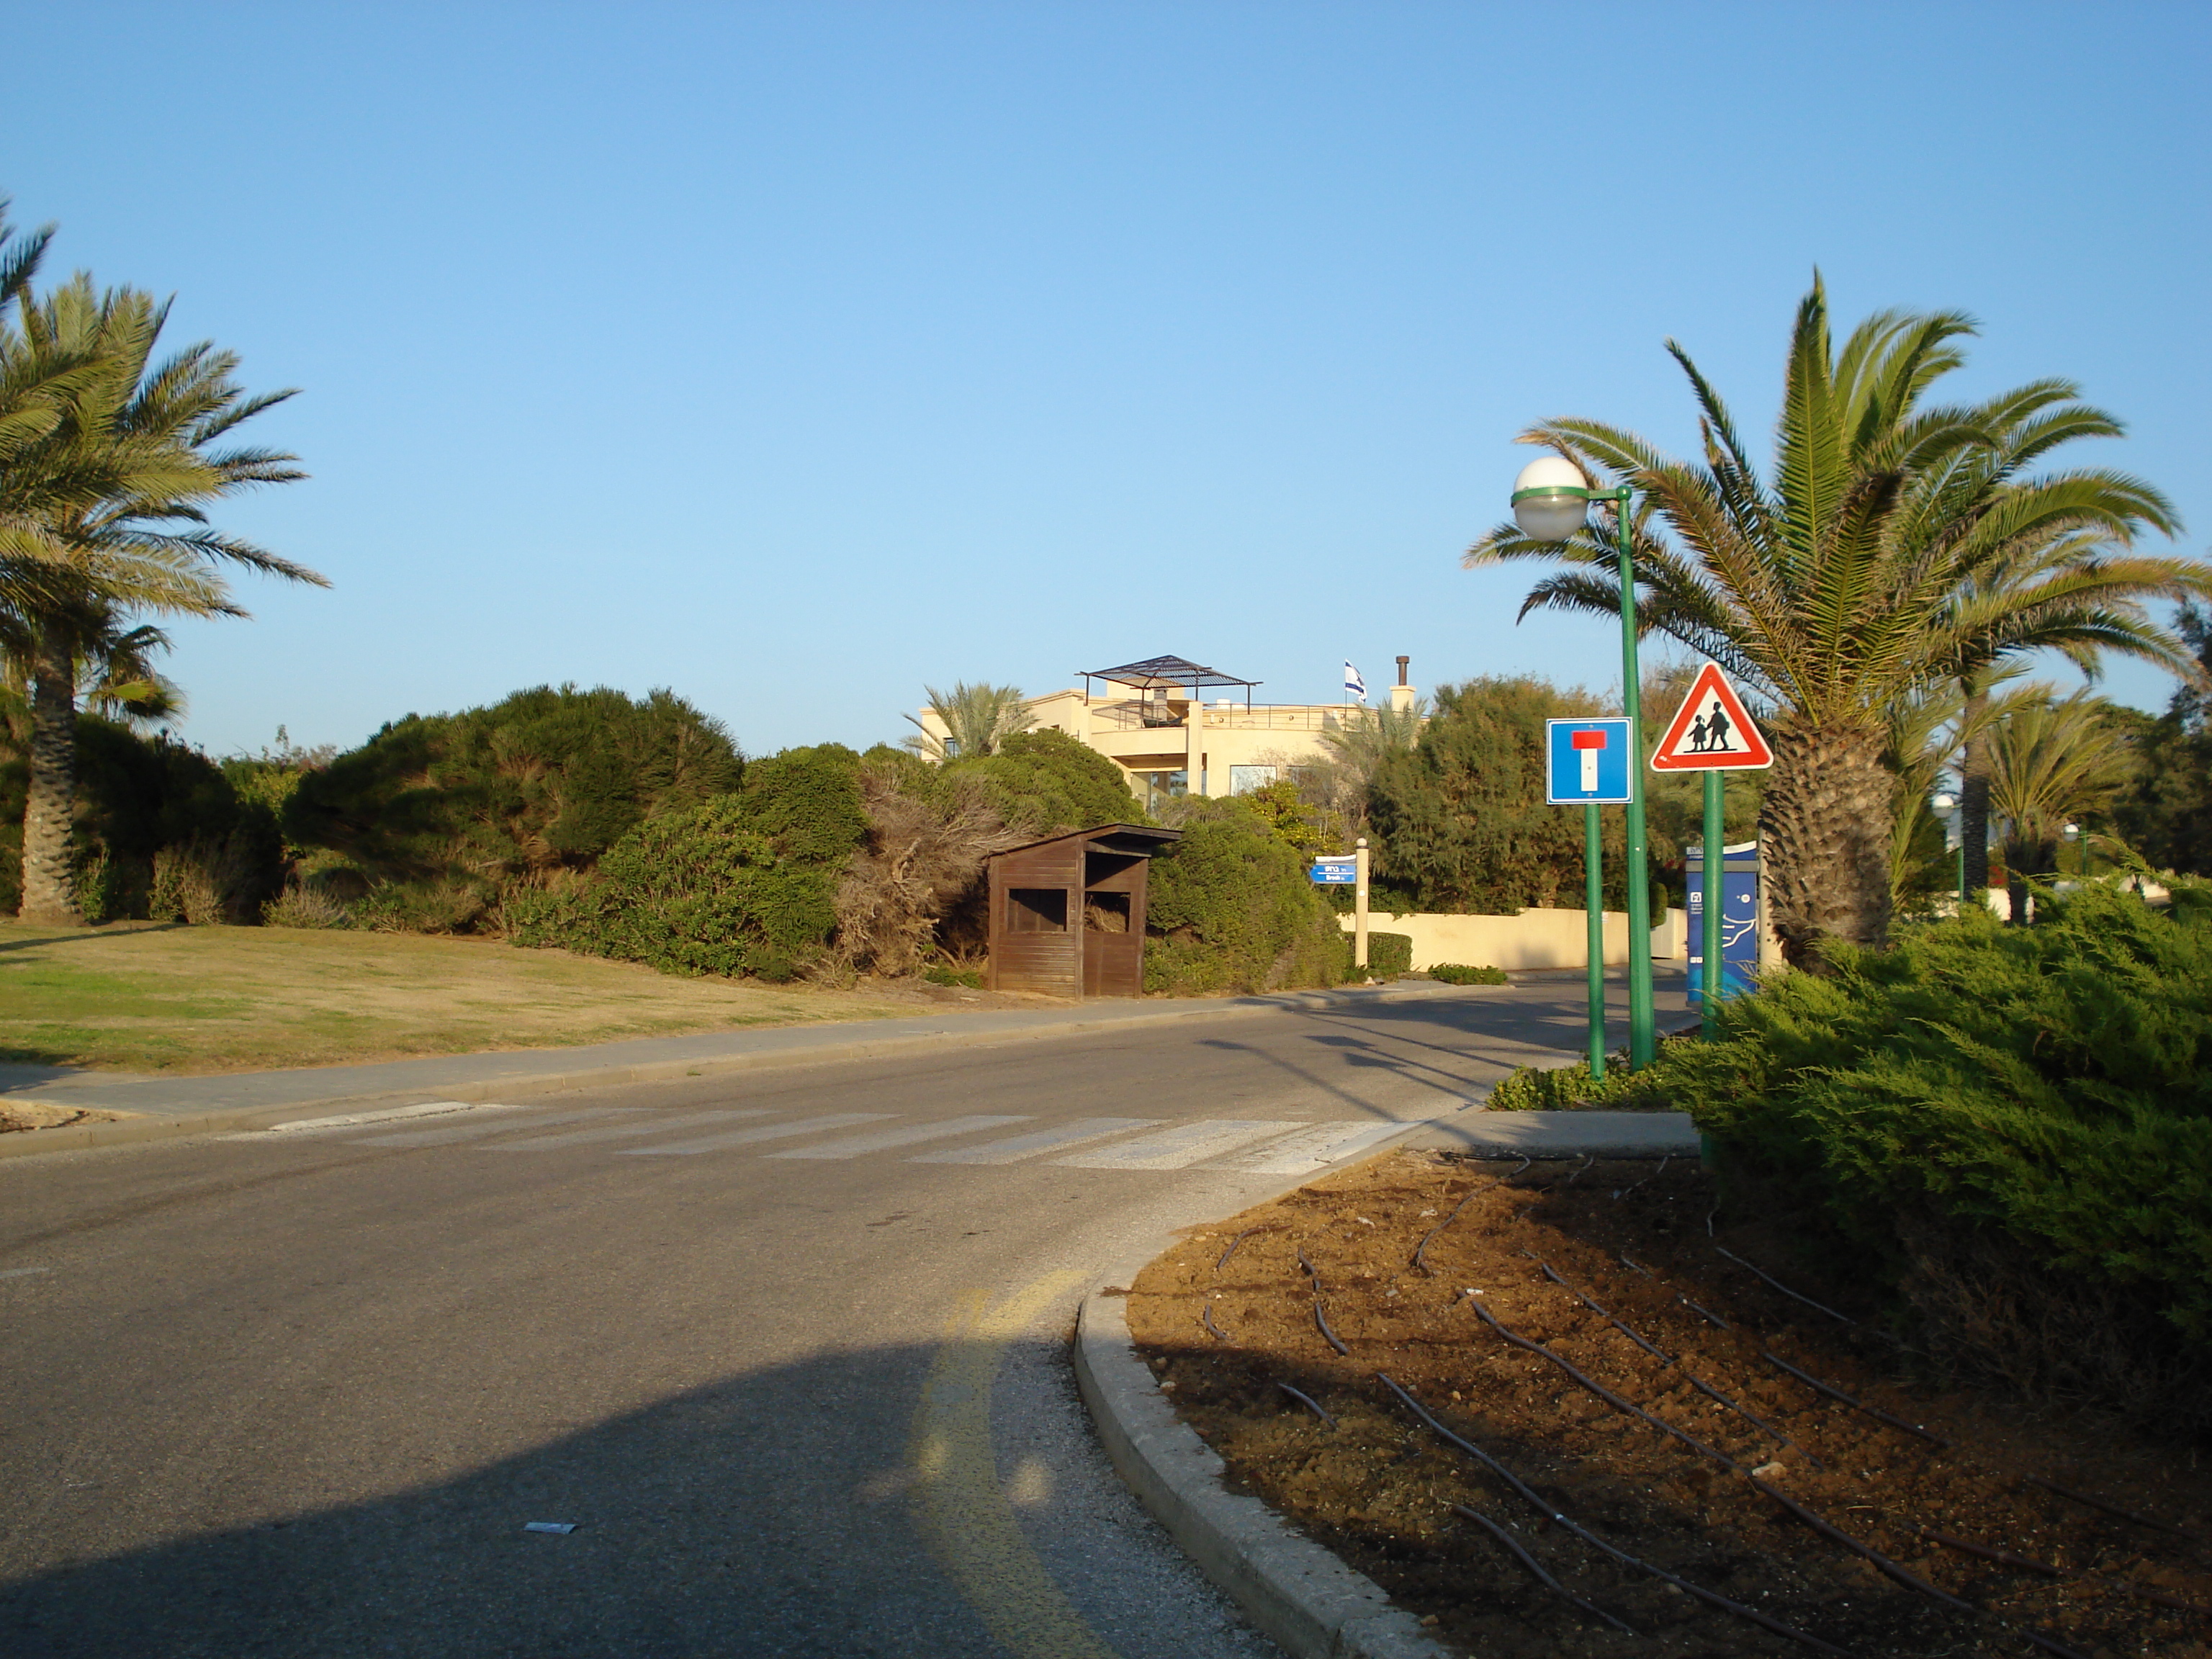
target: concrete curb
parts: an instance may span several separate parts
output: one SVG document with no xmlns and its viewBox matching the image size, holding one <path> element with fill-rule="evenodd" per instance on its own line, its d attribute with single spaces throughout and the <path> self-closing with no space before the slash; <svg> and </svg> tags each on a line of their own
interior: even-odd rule
<svg viewBox="0 0 2212 1659">
<path fill-rule="evenodd" d="M 1321 1546 L 1298 1535 L 1258 1499 L 1228 1492 L 1221 1459 L 1176 1418 L 1130 1341 L 1124 1300 L 1094 1292 L 1085 1298 L 1079 1317 L 1073 1359 L 1079 1389 L 1112 1465 L 1178 1545 L 1255 1625 L 1297 1659 L 1447 1659 L 1449 1650 L 1425 1635 L 1413 1614 L 1391 1606 L 1383 1590 Z"/>
<path fill-rule="evenodd" d="M 234 1130 L 246 1130 L 342 1109 L 366 1109 L 434 1098 L 470 1103 L 514 1100 L 585 1088 L 605 1088 L 754 1071 L 897 1057 L 949 1049 L 996 1048 L 1030 1041 L 1236 1017 L 1278 1009 L 1323 1008 L 1464 996 L 1470 988 L 1418 983 L 1409 986 L 1292 992 L 1225 1000 L 1206 1006 L 1109 1017 L 1074 1018 L 1013 1029 L 968 1031 L 939 1030 L 905 1036 L 882 1035 L 801 1048 L 638 1063 L 575 1066 L 446 1085 L 426 1083 L 393 1088 L 344 1091 L 270 1104 L 231 1107 L 196 1113 L 127 1115 L 125 1120 L 0 1134 L 0 1159 L 142 1143 Z M 81 1091 L 59 1085 L 44 1091 L 27 1088 L 5 1098 L 42 1104 L 130 1112 L 130 1108 L 70 1097 Z M 103 1085 L 111 1091 L 156 1086 L 150 1082 Z"/>
</svg>

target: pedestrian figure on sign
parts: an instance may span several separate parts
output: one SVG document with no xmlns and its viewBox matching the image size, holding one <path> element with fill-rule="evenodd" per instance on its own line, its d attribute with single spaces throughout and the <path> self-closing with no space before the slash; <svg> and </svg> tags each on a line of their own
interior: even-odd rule
<svg viewBox="0 0 2212 1659">
<path fill-rule="evenodd" d="M 1691 752 L 1702 752 L 1706 749 L 1707 737 L 1706 722 L 1703 717 L 1693 718 L 1690 732 L 1689 749 Z"/>
<path fill-rule="evenodd" d="M 1722 751 L 1729 748 L 1728 737 L 1731 726 L 1720 702 L 1716 699 L 1705 724 L 1709 739 L 1706 748 L 1711 750 Z"/>
</svg>

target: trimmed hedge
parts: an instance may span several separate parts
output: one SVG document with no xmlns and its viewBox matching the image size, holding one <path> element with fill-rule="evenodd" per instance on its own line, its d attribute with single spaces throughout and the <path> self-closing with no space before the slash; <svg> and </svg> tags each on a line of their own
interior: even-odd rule
<svg viewBox="0 0 2212 1659">
<path fill-rule="evenodd" d="M 1369 961 L 1365 972 L 1372 976 L 1395 975 L 1411 972 L 1412 939 L 1409 935 L 1370 931 L 1368 935 Z M 1349 931 L 1342 933 L 1343 973 L 1348 977 L 1360 972 L 1354 961 L 1357 949 L 1355 935 Z"/>
<path fill-rule="evenodd" d="M 1477 966 L 1453 963 L 1438 963 L 1431 966 L 1427 971 L 1431 978 L 1442 982 L 1456 985 L 1504 985 L 1510 981 L 1504 970 L 1491 966 Z"/>
</svg>

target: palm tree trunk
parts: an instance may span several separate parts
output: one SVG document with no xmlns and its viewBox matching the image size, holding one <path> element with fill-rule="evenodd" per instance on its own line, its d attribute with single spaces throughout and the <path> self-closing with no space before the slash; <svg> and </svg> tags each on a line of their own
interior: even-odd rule
<svg viewBox="0 0 2212 1659">
<path fill-rule="evenodd" d="M 1784 728 L 1771 733 L 1776 759 L 1761 807 L 1759 830 L 1769 915 L 1786 959 L 1793 966 L 1819 968 L 1821 945 L 1831 939 L 1879 949 L 1886 945 L 1892 909 L 1888 858 L 1896 792 L 1896 775 L 1882 763 L 1883 735 L 1877 730 Z"/>
<path fill-rule="evenodd" d="M 1964 708 L 1963 727 L 1968 734 L 1961 748 L 1960 830 L 1964 855 L 1964 884 L 1969 902 L 1984 902 L 1990 884 L 1989 812 L 1990 793 L 1990 750 L 1985 727 L 1989 694 L 1985 684 L 1978 679 L 1970 682 Z"/>
<path fill-rule="evenodd" d="M 75 663 L 64 643 L 42 638 L 34 663 L 28 793 L 23 833 L 21 920 L 44 926 L 83 925 L 75 886 L 72 852 L 74 821 L 74 744 L 76 732 Z"/>
</svg>

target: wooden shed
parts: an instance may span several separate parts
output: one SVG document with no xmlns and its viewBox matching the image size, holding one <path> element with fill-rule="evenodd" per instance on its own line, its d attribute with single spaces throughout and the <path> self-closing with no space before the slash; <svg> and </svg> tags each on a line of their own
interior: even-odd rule
<svg viewBox="0 0 2212 1659">
<path fill-rule="evenodd" d="M 1115 823 L 1053 837 L 1000 853 L 990 860 L 989 988 L 1070 997 L 1136 996 L 1142 993 L 1148 864 L 1152 855 L 1181 838 L 1181 831 Z"/>
</svg>

